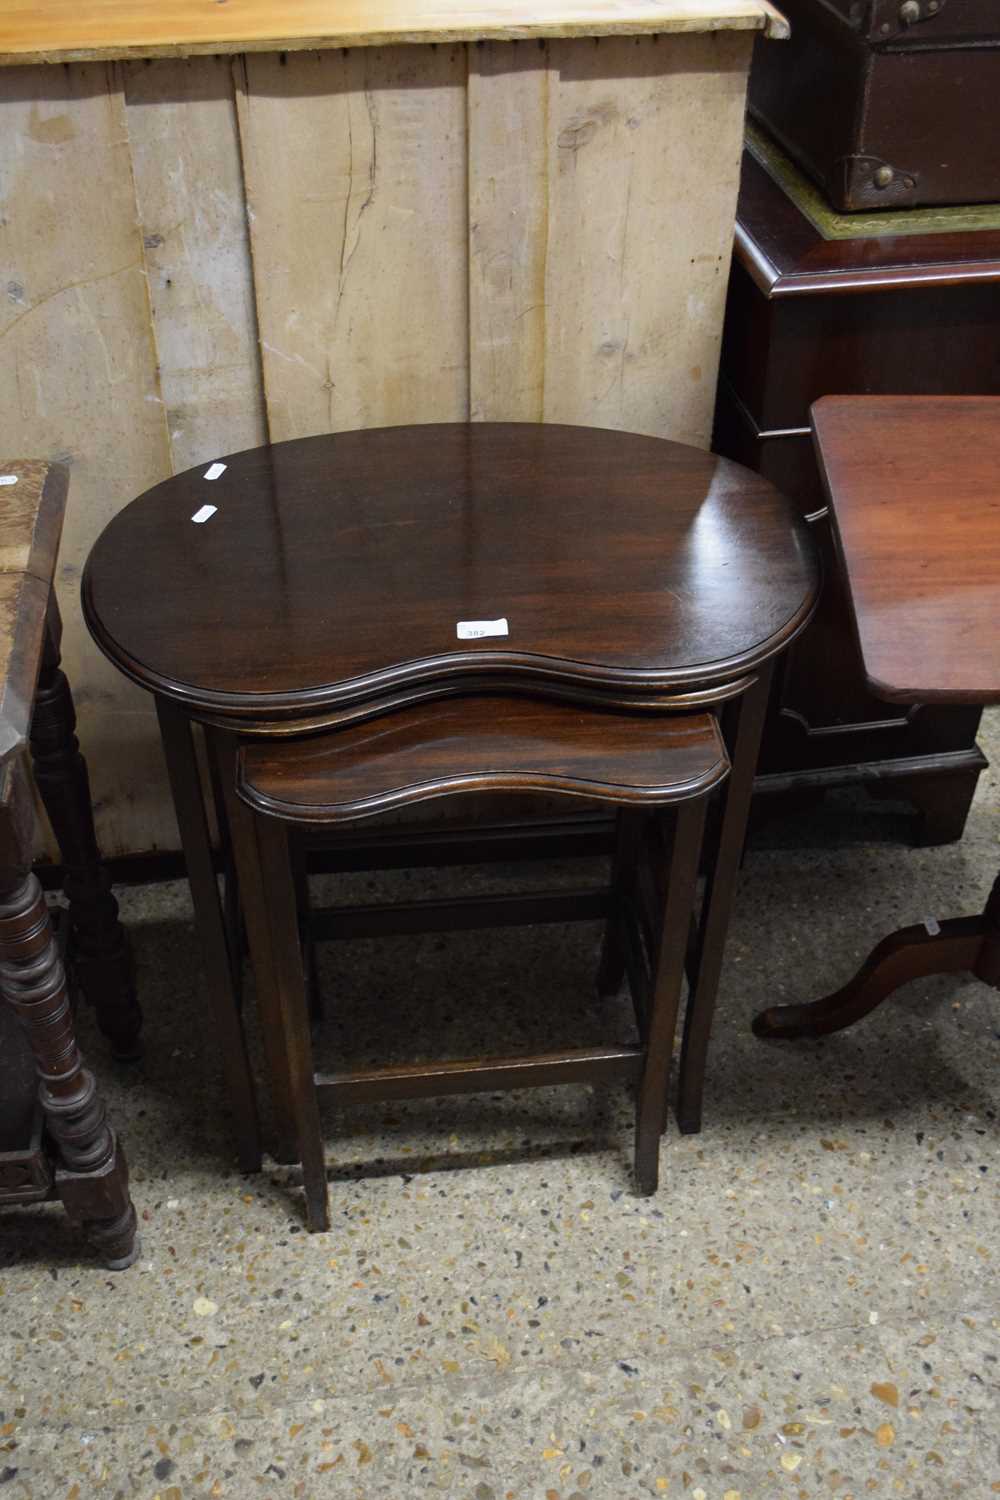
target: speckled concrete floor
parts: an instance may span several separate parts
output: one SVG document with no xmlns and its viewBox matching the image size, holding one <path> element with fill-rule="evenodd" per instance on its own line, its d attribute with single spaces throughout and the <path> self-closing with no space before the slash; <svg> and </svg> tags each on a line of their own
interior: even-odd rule
<svg viewBox="0 0 1000 1500">
<path fill-rule="evenodd" d="M 202 1002 L 186 890 L 178 884 L 121 893 L 135 941 L 147 1019 L 145 1063 L 116 1071 L 86 1016 L 80 1027 L 128 1146 L 146 1253 L 139 1265 L 118 1277 L 94 1268 L 56 1206 L 1 1214 L 0 1492 L 11 1497 L 394 1497 L 442 1493 L 464 1500 L 563 1500 L 651 1495 L 702 1500 L 979 1496 L 1000 1493 L 997 1353 L 998 1006 L 996 994 L 960 977 L 914 984 L 857 1029 L 819 1043 L 762 1045 L 748 1032 L 751 1013 L 772 1000 L 818 994 L 844 979 L 875 940 L 900 923 L 979 908 L 1000 856 L 998 777 L 988 772 L 962 845 L 918 852 L 898 841 L 902 823 L 891 808 L 840 803 L 760 830 L 745 863 L 710 1068 L 706 1127 L 699 1138 L 665 1138 L 660 1196 L 637 1201 L 629 1187 L 630 1108 L 615 1094 L 565 1090 L 385 1108 L 329 1121 L 333 1230 L 324 1237 L 304 1234 L 294 1170 L 276 1168 L 246 1180 L 233 1169 L 213 1056 L 202 1056 Z M 329 1043 L 367 1056 L 385 1050 L 376 1022 L 390 1012 L 407 1048 L 472 1045 L 484 1033 L 508 1045 L 558 1031 L 560 1013 L 586 997 L 577 1035 L 608 1025 L 589 996 L 598 933 L 589 927 L 350 945 L 323 960 L 341 1020 Z M 983 745 L 1000 762 L 1000 716 L 994 715 Z"/>
</svg>

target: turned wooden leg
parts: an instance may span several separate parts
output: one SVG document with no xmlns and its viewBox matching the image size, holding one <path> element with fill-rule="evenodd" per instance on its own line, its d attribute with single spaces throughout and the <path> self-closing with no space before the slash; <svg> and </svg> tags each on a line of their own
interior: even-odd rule
<svg viewBox="0 0 1000 1500">
<path fill-rule="evenodd" d="M 698 935 L 689 952 L 690 994 L 685 1015 L 676 1116 L 682 1134 L 697 1133 L 701 1127 L 705 1068 L 726 939 L 745 837 L 754 777 L 769 694 L 772 671 L 768 665 L 742 697 L 726 705 L 722 722 L 733 770 L 722 789 L 723 808 L 721 822 L 709 867 Z"/>
<path fill-rule="evenodd" d="M 136 1214 L 129 1194 L 126 1159 L 107 1121 L 104 1105 L 78 1051 L 64 972 L 41 887 L 35 875 L 5 867 L 0 870 L 0 999 L 14 1010 L 27 1037 L 38 1071 L 40 1100 L 50 1134 L 60 1154 L 55 1187 L 71 1217 L 80 1222 L 110 1269 L 124 1269 L 137 1258 Z"/>
<path fill-rule="evenodd" d="M 136 995 L 132 955 L 109 878 L 101 860 L 96 839 L 88 771 L 75 734 L 76 716 L 68 681 L 59 664 L 58 619 L 51 616 L 34 704 L 30 741 L 35 780 L 60 849 L 64 873 L 63 888 L 68 899 L 73 970 L 86 1000 L 94 1006 L 101 1031 L 109 1040 L 116 1058 L 133 1060 L 142 1052 L 139 1036 L 143 1018 Z"/>
<path fill-rule="evenodd" d="M 982 916 L 943 920 L 932 933 L 924 923 L 900 929 L 878 944 L 852 979 L 838 991 L 810 1003 L 768 1008 L 754 1017 L 753 1030 L 758 1037 L 769 1039 L 792 1039 L 825 1035 L 852 1025 L 873 1011 L 888 995 L 905 983 L 931 975 L 966 971 L 1000 989 L 1000 879 L 998 875 Z"/>
</svg>

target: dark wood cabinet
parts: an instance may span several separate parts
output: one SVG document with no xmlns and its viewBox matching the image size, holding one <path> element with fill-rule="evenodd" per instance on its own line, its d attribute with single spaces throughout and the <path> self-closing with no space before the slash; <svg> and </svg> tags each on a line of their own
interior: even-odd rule
<svg viewBox="0 0 1000 1500">
<path fill-rule="evenodd" d="M 744 164 L 723 344 L 715 436 L 716 450 L 760 471 L 797 500 L 812 527 L 826 564 L 832 561 L 829 525 L 809 428 L 809 406 L 826 394 L 987 394 L 1000 392 L 1000 215 L 994 228 L 985 211 L 947 210 L 845 218 L 829 211 L 817 193 L 765 140 L 755 134 Z M 922 843 L 945 842 L 960 837 L 979 773 L 987 763 L 974 742 L 981 712 L 977 707 L 915 705 L 897 710 L 867 691 L 849 610 L 838 571 L 827 565 L 824 597 L 815 620 L 790 650 L 771 706 L 757 785 L 760 794 L 865 781 L 873 791 L 908 797 L 922 813 L 917 836 Z M 900 224 L 914 232 L 886 232 Z"/>
</svg>

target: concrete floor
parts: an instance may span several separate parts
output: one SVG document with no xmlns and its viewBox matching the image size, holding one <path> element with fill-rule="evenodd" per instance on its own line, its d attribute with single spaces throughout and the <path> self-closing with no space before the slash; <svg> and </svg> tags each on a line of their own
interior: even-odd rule
<svg viewBox="0 0 1000 1500">
<path fill-rule="evenodd" d="M 55 1205 L 1 1214 L 0 1493 L 14 1497 L 398 1497 L 442 1493 L 468 1500 L 563 1500 L 651 1495 L 700 1500 L 985 1496 L 1000 1493 L 997 1393 L 998 996 L 962 977 L 914 984 L 856 1029 L 819 1043 L 762 1045 L 749 1034 L 750 1015 L 768 1001 L 819 994 L 845 979 L 874 941 L 898 924 L 979 909 L 1000 857 L 998 775 L 989 770 L 962 845 L 918 852 L 904 843 L 905 818 L 890 806 L 840 797 L 812 815 L 762 828 L 745 862 L 711 1058 L 705 1129 L 698 1138 L 665 1137 L 659 1197 L 636 1200 L 629 1183 L 630 1109 L 626 1097 L 580 1089 L 399 1106 L 328 1120 L 333 1226 L 328 1236 L 306 1235 L 292 1169 L 244 1179 L 233 1169 L 214 1056 L 200 1043 L 203 1005 L 186 889 L 178 884 L 122 892 L 122 909 L 134 936 L 147 1021 L 145 1062 L 116 1071 L 86 1015 L 80 1031 L 128 1148 L 145 1249 L 140 1264 L 119 1276 L 97 1269 Z M 360 1057 L 386 1055 L 389 1014 L 404 1054 L 440 1045 L 459 1053 L 486 1036 L 505 1046 L 568 1035 L 560 1013 L 573 1005 L 572 1036 L 606 1035 L 609 1017 L 589 998 L 598 932 L 591 926 L 327 948 L 324 968 L 341 1012 L 329 1045 Z M 441 876 L 380 879 L 381 890 L 444 885 Z M 1000 715 L 982 739 L 995 767 L 1000 761 Z"/>
</svg>

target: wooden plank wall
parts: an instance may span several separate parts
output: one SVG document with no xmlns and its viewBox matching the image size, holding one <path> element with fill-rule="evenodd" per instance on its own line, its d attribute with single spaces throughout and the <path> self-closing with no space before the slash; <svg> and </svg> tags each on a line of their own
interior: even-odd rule
<svg viewBox="0 0 1000 1500">
<path fill-rule="evenodd" d="M 102 660 L 79 619 L 78 578 L 90 544 L 113 513 L 163 476 L 270 439 L 410 421 L 515 419 L 584 422 L 708 444 L 736 192 L 750 32 L 663 37 L 394 48 L 5 69 L 0 79 L 0 453 L 67 460 L 73 477 L 58 586 L 66 624 L 64 657 L 79 703 L 81 741 L 90 761 L 101 841 L 107 855 L 178 847 L 149 700 Z"/>
</svg>

